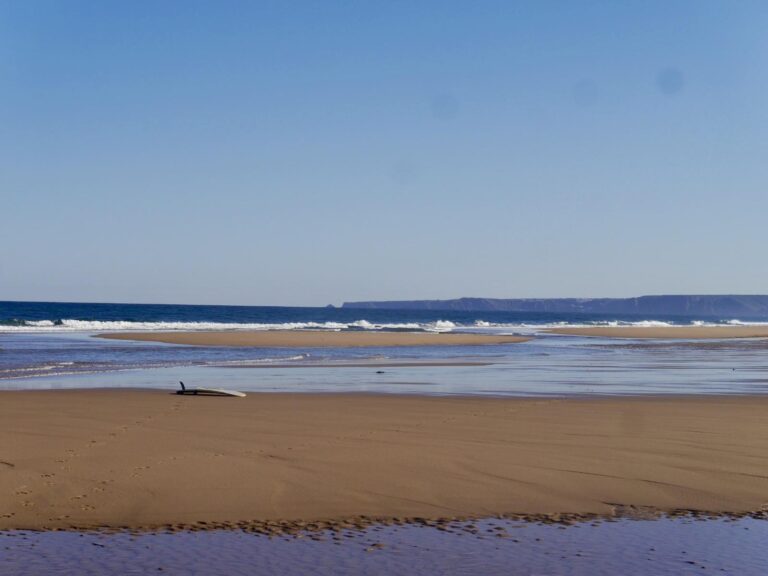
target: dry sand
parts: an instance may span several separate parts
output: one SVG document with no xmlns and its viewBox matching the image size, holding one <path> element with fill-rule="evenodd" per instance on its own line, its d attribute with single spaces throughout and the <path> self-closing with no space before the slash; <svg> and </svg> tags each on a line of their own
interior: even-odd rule
<svg viewBox="0 0 768 576">
<path fill-rule="evenodd" d="M 345 332 L 323 331 L 267 330 L 263 331 L 239 331 L 155 332 L 113 333 L 99 334 L 103 338 L 160 342 L 176 344 L 211 346 L 250 347 L 279 347 L 294 348 L 317 347 L 370 347 L 448 345 L 477 345 L 525 342 L 531 338 L 516 336 L 440 333 L 390 332 Z"/>
<path fill-rule="evenodd" d="M 593 399 L 493 399 L 363 395 L 251 394 L 246 399 L 180 396 L 158 391 L 80 390 L 0 392 L 0 529 L 110 526 L 140 528 L 208 522 L 207 526 L 275 526 L 262 521 L 275 520 L 301 527 L 304 521 L 352 518 L 361 515 L 378 518 L 483 516 L 504 513 L 614 513 L 616 505 L 647 506 L 662 510 L 687 509 L 735 513 L 760 510 L 768 501 L 768 396 Z"/>
<path fill-rule="evenodd" d="M 640 327 L 621 326 L 617 327 L 592 327 L 562 328 L 545 330 L 549 333 L 567 335 L 640 339 L 715 339 L 738 338 L 768 338 L 768 326 L 682 326 L 660 327 Z"/>
</svg>

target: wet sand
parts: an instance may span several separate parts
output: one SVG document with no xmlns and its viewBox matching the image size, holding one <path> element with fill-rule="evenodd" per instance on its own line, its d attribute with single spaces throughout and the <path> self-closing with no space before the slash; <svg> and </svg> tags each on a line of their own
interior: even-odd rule
<svg viewBox="0 0 768 576">
<path fill-rule="evenodd" d="M 764 576 L 768 571 L 768 557 L 764 552 L 768 531 L 768 522 L 746 518 L 737 520 L 676 518 L 647 521 L 625 520 L 583 523 L 570 526 L 495 519 L 450 523 L 431 530 L 419 525 L 373 526 L 366 530 L 348 529 L 306 532 L 289 537 L 269 537 L 238 530 L 214 530 L 148 534 L 61 532 L 0 532 L 0 573 L 39 576 L 126 574 L 128 565 L 132 574 L 252 576 L 256 575 L 315 576 L 363 575 L 368 576 L 480 575 L 485 576 L 535 575 L 604 576 L 675 576 L 711 573 L 744 576 Z"/>
<path fill-rule="evenodd" d="M 768 396 L 583 399 L 519 399 L 366 395 L 251 394 L 246 399 L 178 396 L 159 391 L 116 390 L 0 392 L 0 529 L 119 527 L 255 527 L 268 533 L 285 525 L 298 529 L 312 522 L 316 528 L 370 523 L 371 519 L 450 518 L 504 514 L 615 514 L 631 506 L 670 511 L 680 509 L 733 513 L 762 510 L 768 500 Z"/>
<path fill-rule="evenodd" d="M 276 363 L 240 362 L 236 364 L 229 364 L 225 362 L 220 364 L 211 364 L 211 366 L 221 368 L 258 368 L 262 369 L 287 368 L 406 368 L 421 367 L 425 368 L 444 367 L 479 367 L 492 365 L 492 362 L 461 360 L 415 361 L 402 361 L 398 360 L 386 361 L 356 361 L 342 360 L 338 361 L 302 361 L 302 363 Z"/>
<path fill-rule="evenodd" d="M 203 346 L 301 348 L 322 347 L 376 347 L 409 346 L 461 346 L 526 342 L 529 337 L 470 334 L 398 332 L 348 332 L 281 330 L 267 330 L 263 331 L 238 331 L 154 332 L 114 333 L 99 334 L 99 337 L 112 339 L 146 341 Z"/>
<path fill-rule="evenodd" d="M 739 338 L 768 338 L 768 326 L 681 326 L 659 327 L 641 327 L 617 326 L 615 327 L 592 327 L 562 328 L 546 330 L 547 333 L 567 335 L 617 338 L 640 339 L 716 339 Z"/>
</svg>

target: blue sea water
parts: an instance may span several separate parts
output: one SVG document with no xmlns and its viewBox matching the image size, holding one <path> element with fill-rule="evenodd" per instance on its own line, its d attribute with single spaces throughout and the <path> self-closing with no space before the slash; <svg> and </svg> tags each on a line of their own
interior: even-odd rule
<svg viewBox="0 0 768 576">
<path fill-rule="evenodd" d="M 33 302 L 0 302 L 0 332 L 60 331 L 126 329 L 162 330 L 175 329 L 267 328 L 366 329 L 377 327 L 389 329 L 430 330 L 440 328 L 438 322 L 449 323 L 461 328 L 569 325 L 644 324 L 649 322 L 661 324 L 686 325 L 697 321 L 716 324 L 760 319 L 680 316 L 663 316 L 648 317 L 633 315 L 622 316 L 593 314 L 510 312 L 480 312 L 358 309 L 327 307 L 317 308 L 297 307 L 196 305 L 83 303 Z"/>
<path fill-rule="evenodd" d="M 255 391 L 303 391 L 322 392 L 353 391 L 434 394 L 537 395 L 673 393 L 760 393 L 768 390 L 768 340 L 686 341 L 641 341 L 555 336 L 541 332 L 548 327 L 570 325 L 672 325 L 749 323 L 747 318 L 654 317 L 537 313 L 368 310 L 321 308 L 0 302 L 0 389 L 83 387 L 167 387 L 182 379 L 201 385 L 215 384 Z M 294 349 L 187 346 L 101 339 L 93 336 L 109 331 L 288 329 L 354 331 L 391 330 L 523 334 L 536 336 L 524 344 L 458 347 Z"/>
</svg>

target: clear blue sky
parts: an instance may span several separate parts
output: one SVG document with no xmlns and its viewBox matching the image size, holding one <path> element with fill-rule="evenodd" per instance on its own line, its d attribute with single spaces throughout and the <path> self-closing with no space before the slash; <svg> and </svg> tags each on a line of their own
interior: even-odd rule
<svg viewBox="0 0 768 576">
<path fill-rule="evenodd" d="M 768 293 L 768 1 L 551 2 L 321 2 L 0 0 L 0 299 L 318 305 L 356 299 L 486 297 L 623 296 L 658 293 Z"/>
</svg>

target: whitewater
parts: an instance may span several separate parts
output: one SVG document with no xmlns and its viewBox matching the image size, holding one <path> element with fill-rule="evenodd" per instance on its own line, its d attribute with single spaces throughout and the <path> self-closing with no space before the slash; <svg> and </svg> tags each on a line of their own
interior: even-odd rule
<svg viewBox="0 0 768 576">
<path fill-rule="evenodd" d="M 324 330 L 335 331 L 380 330 L 439 332 L 464 331 L 478 332 L 482 331 L 497 332 L 501 330 L 520 331 L 525 334 L 550 329 L 569 327 L 653 327 L 696 326 L 709 327 L 729 325 L 736 326 L 768 326 L 768 322 L 746 321 L 735 319 L 708 321 L 694 319 L 680 322 L 649 319 L 645 320 L 596 320 L 585 322 L 562 321 L 552 322 L 523 322 L 515 323 L 495 322 L 479 319 L 469 323 L 440 319 L 428 322 L 382 323 L 361 319 L 350 322 L 293 322 L 255 323 L 249 322 L 157 321 L 102 320 L 66 319 L 22 320 L 14 318 L 0 322 L 0 333 L 39 332 L 103 332 L 126 331 L 161 331 L 278 330 Z"/>
</svg>

